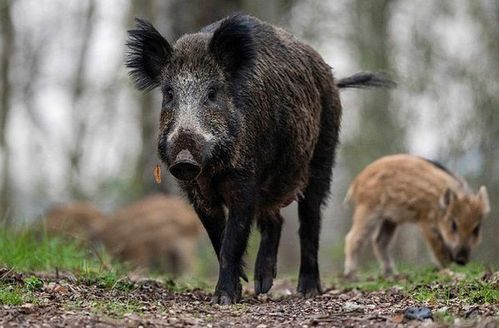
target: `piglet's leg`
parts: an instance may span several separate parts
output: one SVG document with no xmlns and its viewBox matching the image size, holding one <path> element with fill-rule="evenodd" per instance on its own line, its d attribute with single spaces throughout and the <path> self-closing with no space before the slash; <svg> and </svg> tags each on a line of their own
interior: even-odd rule
<svg viewBox="0 0 499 328">
<path fill-rule="evenodd" d="M 446 267 L 451 261 L 451 254 L 449 250 L 445 244 L 436 226 L 429 223 L 423 221 L 418 225 L 426 238 L 429 247 L 432 253 L 434 262 L 439 269 Z"/>
<path fill-rule="evenodd" d="M 242 288 L 239 277 L 242 275 L 242 258 L 245 252 L 252 222 L 255 215 L 255 205 L 256 201 L 253 190 L 250 185 L 233 185 L 231 184 L 224 193 L 227 197 L 227 203 L 229 210 L 229 214 L 224 233 L 220 252 L 219 267 L 219 278 L 212 301 L 213 303 L 224 304 L 231 304 L 240 301 Z"/>
<path fill-rule="evenodd" d="M 372 238 L 373 249 L 376 257 L 380 265 L 383 269 L 383 274 L 387 276 L 398 273 L 397 272 L 390 253 L 390 244 L 396 231 L 397 224 L 386 219 L 381 221 L 377 230 Z"/>
</svg>

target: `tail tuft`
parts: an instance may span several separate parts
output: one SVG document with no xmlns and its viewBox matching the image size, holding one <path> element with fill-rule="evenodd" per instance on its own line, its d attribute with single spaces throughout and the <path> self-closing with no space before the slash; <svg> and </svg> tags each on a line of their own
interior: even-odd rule
<svg viewBox="0 0 499 328">
<path fill-rule="evenodd" d="M 360 72 L 349 77 L 344 78 L 337 81 L 337 88 L 358 88 L 362 89 L 367 88 L 395 88 L 398 84 L 384 75 L 379 73 L 364 72 Z"/>
</svg>

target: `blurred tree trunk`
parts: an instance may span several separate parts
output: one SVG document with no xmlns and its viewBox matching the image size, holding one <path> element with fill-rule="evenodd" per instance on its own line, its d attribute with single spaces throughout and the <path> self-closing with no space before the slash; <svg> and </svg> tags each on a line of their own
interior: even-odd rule
<svg viewBox="0 0 499 328">
<path fill-rule="evenodd" d="M 3 220 L 6 224 L 10 223 L 10 216 L 12 212 L 10 170 L 10 151 L 7 138 L 11 93 L 11 87 L 9 78 L 9 74 L 11 65 L 11 59 L 13 55 L 14 39 L 14 33 L 11 14 L 11 1 L 7 0 L 1 0 L 0 5 L 0 27 L 2 39 L 1 38 L 0 63 L 0 151 L 1 157 L 2 179 L 0 187 L 0 220 Z"/>
<path fill-rule="evenodd" d="M 171 27 L 172 35 L 175 39 L 186 33 L 191 33 L 197 31 L 203 27 L 226 16 L 244 9 L 244 0 L 214 0 L 198 1 L 186 0 L 175 0 L 171 2 L 170 9 L 170 19 L 173 21 Z"/>
<path fill-rule="evenodd" d="M 87 121 L 89 110 L 84 108 L 83 99 L 86 86 L 85 75 L 87 68 L 88 53 L 90 48 L 90 43 L 93 32 L 95 11 L 95 0 L 90 0 L 84 14 L 84 19 L 82 23 L 82 30 L 79 48 L 76 60 L 76 68 L 73 80 L 71 84 L 72 114 L 72 120 L 74 136 L 73 143 L 69 151 L 70 169 L 68 183 L 72 197 L 81 198 L 84 196 L 81 187 L 81 164 L 84 150 L 83 149 L 88 123 Z"/>
<path fill-rule="evenodd" d="M 479 254 L 482 259 L 488 261 L 493 260 L 498 264 L 497 251 L 499 247 L 499 240 L 497 236 L 499 225 L 495 219 L 499 215 L 499 210 L 496 205 L 499 193 L 499 149 L 496 145 L 499 141 L 499 116 L 497 112 L 499 104 L 499 3 L 492 1 L 474 1 L 469 3 L 471 15 L 478 25 L 487 51 L 482 62 L 487 64 L 484 72 L 476 67 L 468 67 L 466 74 L 473 86 L 473 101 L 476 112 L 470 125 L 478 139 L 477 147 L 482 158 L 483 165 L 474 180 L 475 184 L 481 183 L 487 186 L 491 204 L 491 212 L 487 221 L 483 224 L 488 227 L 483 234 L 483 245 L 486 245 Z"/>
<path fill-rule="evenodd" d="M 156 90 L 148 93 L 137 92 L 139 126 L 141 139 L 141 143 L 140 152 L 136 161 L 132 183 L 134 191 L 133 195 L 143 195 L 158 190 L 168 192 L 169 188 L 166 184 L 156 185 L 152 174 L 155 164 L 159 162 L 156 155 L 157 143 L 157 136 L 160 104 L 154 102 L 154 93 L 159 91 Z M 131 3 L 127 25 L 129 28 L 134 25 L 134 17 L 143 18 L 150 21 L 154 24 L 158 16 L 166 16 L 166 13 L 161 10 L 156 10 L 157 1 L 146 1 L 142 2 L 136 1 L 132 1 Z M 163 31 L 160 27 L 156 26 L 159 31 Z"/>
<path fill-rule="evenodd" d="M 343 147 L 343 151 L 353 175 L 357 173 L 369 163 L 381 156 L 392 153 L 402 151 L 404 146 L 404 136 L 403 131 L 398 124 L 397 119 L 392 110 L 390 92 L 379 89 L 377 90 L 363 92 L 361 96 L 362 100 L 360 108 L 352 109 L 359 112 L 359 118 L 357 135 L 350 141 L 346 142 Z M 390 44 L 388 29 L 391 14 L 390 9 L 391 0 L 367 1 L 357 0 L 351 2 L 352 24 L 351 42 L 354 54 L 361 69 L 373 71 L 392 72 Z"/>
<path fill-rule="evenodd" d="M 363 91 L 361 97 L 361 104 L 360 108 L 351 109 L 359 112 L 358 131 L 352 139 L 344 142 L 342 149 L 343 161 L 347 163 L 350 177 L 349 181 L 369 163 L 383 156 L 404 151 L 405 141 L 404 131 L 401 127 L 393 110 L 393 105 L 389 91 L 379 89 L 371 91 Z M 393 0 L 384 0 L 372 1 L 356 0 L 351 2 L 352 33 L 350 37 L 354 54 L 361 70 L 379 71 L 393 73 L 391 47 L 389 36 L 389 28 L 392 14 L 391 7 Z M 424 247 L 419 239 L 408 237 L 414 231 L 408 231 L 409 227 L 400 231 L 399 242 L 402 236 L 405 242 L 397 248 L 399 255 L 406 259 L 417 260 L 424 251 Z"/>
</svg>

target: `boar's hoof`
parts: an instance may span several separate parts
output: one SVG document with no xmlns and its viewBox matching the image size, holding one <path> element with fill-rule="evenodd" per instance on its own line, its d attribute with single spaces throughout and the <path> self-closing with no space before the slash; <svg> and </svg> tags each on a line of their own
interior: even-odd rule
<svg viewBox="0 0 499 328">
<path fill-rule="evenodd" d="M 234 291 L 230 293 L 224 290 L 221 290 L 217 287 L 213 296 L 210 303 L 214 304 L 227 305 L 234 304 L 240 301 L 242 293 L 242 285 L 238 282 Z"/>
<path fill-rule="evenodd" d="M 254 284 L 255 294 L 259 294 L 266 293 L 269 291 L 273 284 L 273 280 L 276 276 L 276 271 L 275 264 L 265 265 L 269 263 L 263 263 L 257 263 L 255 270 L 255 279 Z"/>
<path fill-rule="evenodd" d="M 214 295 L 212 299 L 212 303 L 214 304 L 225 305 L 229 305 L 237 303 L 235 302 L 237 301 L 233 301 L 228 295 L 224 294 L 220 295 Z"/>
<path fill-rule="evenodd" d="M 194 179 L 198 176 L 201 171 L 201 165 L 195 161 L 191 153 L 187 149 L 183 149 L 185 150 L 180 151 L 172 165 L 169 168 L 170 173 L 176 178 L 180 180 L 190 181 Z"/>
<path fill-rule="evenodd" d="M 273 278 L 270 276 L 264 276 L 259 278 L 254 282 L 255 288 L 255 294 L 259 294 L 266 293 L 269 291 L 273 284 Z"/>
<path fill-rule="evenodd" d="M 305 298 L 310 298 L 315 296 L 321 294 L 322 290 L 321 291 L 320 281 L 317 279 L 310 278 L 306 278 L 302 277 L 303 278 L 300 278 L 297 290 L 299 294 L 300 294 Z"/>
</svg>

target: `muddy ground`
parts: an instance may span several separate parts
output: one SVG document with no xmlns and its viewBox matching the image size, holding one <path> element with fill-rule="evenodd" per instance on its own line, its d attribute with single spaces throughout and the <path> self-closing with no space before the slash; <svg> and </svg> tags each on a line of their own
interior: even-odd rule
<svg viewBox="0 0 499 328">
<path fill-rule="evenodd" d="M 233 306 L 220 306 L 210 304 L 210 293 L 202 290 L 176 291 L 159 281 L 140 279 L 134 281 L 116 282 L 112 287 L 82 282 L 70 275 L 49 276 L 40 274 L 43 285 L 32 288 L 28 301 L 15 305 L 0 305 L 0 327 L 60 327 L 64 326 L 91 327 L 299 327 L 325 326 L 330 327 L 441 327 L 449 324 L 459 326 L 498 327 L 499 304 L 471 305 L 461 305 L 458 299 L 432 304 L 420 304 L 414 301 L 400 289 L 396 288 L 372 292 L 363 292 L 354 290 L 346 291 L 331 288 L 322 295 L 311 299 L 303 299 L 294 294 L 294 287 L 287 281 L 280 281 L 276 283 L 270 296 L 255 298 L 248 289 L 241 303 Z M 0 275 L 3 288 L 15 288 L 22 285 L 26 286 L 26 275 L 4 270 Z M 404 319 L 404 311 L 411 306 L 421 307 L 426 305 L 432 312 L 434 318 L 421 321 Z M 446 313 L 447 318 L 441 316 Z"/>
</svg>

